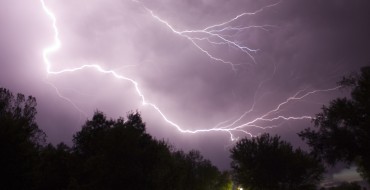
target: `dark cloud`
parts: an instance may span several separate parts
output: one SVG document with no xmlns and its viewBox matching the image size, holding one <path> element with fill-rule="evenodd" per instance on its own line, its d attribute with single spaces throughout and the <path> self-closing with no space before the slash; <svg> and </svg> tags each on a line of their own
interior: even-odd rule
<svg viewBox="0 0 370 190">
<path fill-rule="evenodd" d="M 254 15 L 242 17 L 229 25 L 236 27 L 255 25 L 269 25 L 266 30 L 253 28 L 237 33 L 230 32 L 228 37 L 259 51 L 252 54 L 256 61 L 236 48 L 225 45 L 211 45 L 206 42 L 198 43 L 201 47 L 207 49 L 213 55 L 237 64 L 235 72 L 229 65 L 211 59 L 197 48 L 186 38 L 174 33 L 164 24 L 153 18 L 144 7 L 151 9 L 155 14 L 169 23 L 177 30 L 195 30 L 226 21 L 246 11 L 252 12 L 278 1 L 269 0 L 257 1 L 191 0 L 175 1 L 163 0 L 135 2 L 131 1 L 104 1 L 100 0 L 86 1 L 45 1 L 55 15 L 62 45 L 61 49 L 49 55 L 55 70 L 76 67 L 86 64 L 96 64 L 136 80 L 149 102 L 156 103 L 171 120 L 181 125 L 185 129 L 208 129 L 223 121 L 236 119 L 251 107 L 256 97 L 255 111 L 243 119 L 241 123 L 249 121 L 274 108 L 288 97 L 303 89 L 311 90 L 333 88 L 341 76 L 357 70 L 362 66 L 369 64 L 370 35 L 370 2 L 365 0 L 348 1 L 344 0 L 283 0 L 279 4 Z M 167 139 L 177 147 L 185 149 L 200 149 L 207 157 L 222 168 L 228 168 L 228 149 L 232 144 L 227 133 L 182 134 L 163 120 L 153 108 L 141 105 L 140 99 L 131 83 L 90 69 L 61 75 L 47 75 L 42 55 L 43 49 L 54 43 L 52 23 L 43 10 L 39 1 L 0 1 L 0 85 L 15 91 L 35 95 L 38 99 L 38 122 L 48 135 L 51 142 L 66 141 L 70 143 L 72 135 L 96 109 L 100 109 L 112 117 L 124 116 L 128 111 L 139 109 L 147 123 L 149 132 L 159 138 Z M 320 107 L 332 98 L 346 94 L 339 91 L 325 93 L 320 93 L 298 102 L 286 106 L 280 113 L 286 116 L 313 115 L 320 111 Z M 298 146 L 303 144 L 295 134 L 304 128 L 311 125 L 308 120 L 281 122 L 277 128 L 263 130 L 256 128 L 248 128 L 254 135 L 264 132 L 277 133 Z M 245 136 L 244 133 L 235 132 L 235 136 Z"/>
</svg>

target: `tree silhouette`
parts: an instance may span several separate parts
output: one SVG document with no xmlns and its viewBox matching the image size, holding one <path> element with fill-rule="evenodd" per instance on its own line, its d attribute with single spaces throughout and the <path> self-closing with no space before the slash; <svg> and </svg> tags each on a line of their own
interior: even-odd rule
<svg viewBox="0 0 370 190">
<path fill-rule="evenodd" d="M 312 149 L 312 153 L 324 160 L 329 164 L 333 165 L 339 161 L 343 161 L 349 163 L 356 163 L 362 176 L 370 183 L 370 67 L 363 67 L 359 75 L 353 75 L 348 77 L 344 77 L 340 84 L 351 89 L 351 98 L 338 98 L 331 101 L 328 107 L 323 105 L 322 112 L 318 114 L 314 120 L 314 129 L 308 128 L 298 134 L 305 140 Z"/>
<path fill-rule="evenodd" d="M 1 153 L 0 160 L 1 176 L 0 180 L 1 188 L 8 189 L 32 189 L 35 180 L 34 175 L 36 165 L 37 167 L 38 157 L 38 151 L 45 141 L 45 135 L 38 127 L 35 121 L 36 109 L 36 99 L 30 96 L 26 98 L 23 94 L 18 94 L 15 96 L 8 90 L 0 87 L 0 149 Z"/>
<path fill-rule="evenodd" d="M 69 188 L 69 186 L 71 179 L 72 164 L 73 164 L 71 148 L 63 143 L 59 143 L 55 148 L 52 144 L 49 144 L 40 150 L 40 160 L 39 165 L 37 169 L 38 173 L 36 187 L 41 190 L 61 189 L 65 189 Z"/>
<path fill-rule="evenodd" d="M 250 139 L 245 138 L 237 142 L 235 146 L 231 150 L 231 155 L 232 161 L 231 166 L 233 169 L 235 181 L 245 188 L 249 188 L 254 190 L 273 189 L 316 189 L 316 185 L 320 180 L 324 170 L 322 165 L 315 159 L 300 149 L 293 150 L 293 147 L 287 142 L 280 140 L 280 137 L 276 136 L 272 137 L 268 134 L 262 134 L 261 136 Z"/>
<path fill-rule="evenodd" d="M 45 135 L 38 127 L 35 121 L 36 109 L 36 99 L 31 96 L 27 98 L 21 94 L 15 96 L 8 90 L 0 88 L 0 165 L 2 177 L 0 179 L 0 189 L 29 189 L 50 190 L 75 189 L 82 190 L 87 189 L 91 190 L 98 189 L 112 189 L 189 190 L 224 190 L 231 189 L 231 181 L 228 173 L 222 173 L 197 151 L 184 152 L 180 150 L 176 151 L 166 142 L 153 138 L 150 134 L 146 133 L 145 124 L 138 112 L 128 113 L 127 118 L 109 119 L 102 112 L 96 111 L 91 120 L 87 120 L 80 130 L 73 137 L 73 144 L 72 149 L 62 142 L 57 145 L 45 144 Z"/>
<path fill-rule="evenodd" d="M 170 189 L 186 190 L 189 189 L 198 190 L 223 189 L 230 180 L 224 175 L 214 166 L 208 160 L 204 159 L 198 151 L 191 151 L 187 154 L 181 151 L 171 152 L 171 148 L 165 141 L 158 141 L 145 132 L 145 123 L 143 123 L 139 113 L 129 113 L 126 122 L 123 117 L 117 120 L 107 119 L 105 115 L 101 112 L 96 112 L 92 119 L 87 121 L 80 132 L 77 132 L 73 140 L 74 144 L 73 149 L 79 159 L 78 164 L 75 168 L 77 187 L 81 189 Z"/>
<path fill-rule="evenodd" d="M 171 185 L 172 189 L 185 190 L 191 189 L 194 190 L 215 190 L 213 189 L 222 190 L 231 189 L 231 181 L 228 175 L 222 173 L 214 166 L 213 166 L 209 160 L 203 158 L 199 151 L 193 150 L 185 154 L 183 151 L 176 151 L 172 153 L 173 157 L 173 160 L 171 168 L 174 171 L 170 172 L 173 174 L 168 178 L 172 183 Z"/>
<path fill-rule="evenodd" d="M 77 171 L 77 179 L 79 187 L 83 189 L 160 189 L 161 184 L 169 174 L 165 166 L 165 161 L 170 160 L 170 153 L 167 143 L 153 139 L 149 134 L 145 133 L 145 125 L 142 121 L 139 113 L 132 113 L 128 115 L 128 119 L 126 122 L 122 117 L 117 120 L 107 119 L 105 115 L 101 112 L 96 112 L 92 119 L 86 122 L 81 131 L 74 136 L 74 145 L 73 149 L 79 158 L 80 166 Z"/>
</svg>

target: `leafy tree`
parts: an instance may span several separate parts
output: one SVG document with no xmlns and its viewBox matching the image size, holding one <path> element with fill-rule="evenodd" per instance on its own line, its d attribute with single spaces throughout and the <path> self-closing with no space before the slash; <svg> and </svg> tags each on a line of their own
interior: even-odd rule
<svg viewBox="0 0 370 190">
<path fill-rule="evenodd" d="M 73 163 L 72 156 L 71 148 L 63 143 L 59 143 L 55 148 L 51 143 L 41 149 L 39 154 L 40 156 L 40 163 L 38 167 L 38 178 L 37 189 L 43 190 L 43 189 L 47 190 L 56 189 L 68 189 L 71 179 L 71 172 L 72 168 L 71 164 Z"/>
<path fill-rule="evenodd" d="M 79 158 L 80 166 L 75 172 L 78 187 L 82 189 L 159 189 L 167 183 L 167 178 L 170 174 L 168 169 L 166 168 L 166 164 L 171 158 L 170 152 L 168 146 L 165 142 L 153 139 L 149 134 L 145 133 L 145 125 L 142 121 L 139 113 L 130 113 L 126 122 L 122 117 L 117 120 L 107 119 L 105 115 L 100 112 L 96 112 L 92 119 L 86 122 L 81 131 L 74 136 L 74 151 Z"/>
<path fill-rule="evenodd" d="M 32 189 L 34 180 L 34 176 L 35 166 L 37 165 L 38 151 L 45 141 L 45 134 L 38 127 L 35 121 L 36 109 L 36 99 L 30 96 L 26 98 L 23 94 L 14 95 L 8 90 L 0 87 L 0 149 L 1 153 L 0 160 L 1 175 L 0 182 L 2 189 Z"/>
<path fill-rule="evenodd" d="M 210 161 L 203 158 L 199 151 L 194 151 L 194 150 L 189 152 L 186 156 L 186 161 L 189 167 L 190 171 L 191 172 L 187 175 L 190 177 L 188 182 L 194 186 L 190 189 L 199 190 L 207 190 L 214 189 L 217 183 L 217 178 L 219 173 L 218 169 L 214 166 L 212 165 Z"/>
<path fill-rule="evenodd" d="M 340 84 L 352 90 L 350 98 L 345 97 L 332 100 L 328 106 L 323 106 L 321 113 L 317 114 L 314 120 L 314 129 L 308 128 L 303 131 L 299 134 L 308 144 L 312 149 L 312 153 L 324 160 L 329 164 L 333 165 L 339 161 L 343 161 L 349 163 L 355 162 L 357 165 L 362 176 L 370 183 L 370 67 L 363 67 L 359 75 L 353 75 L 348 77 L 344 77 Z"/>
<path fill-rule="evenodd" d="M 14 95 L 6 89 L 0 88 L 0 169 L 2 176 L 0 180 L 0 189 L 7 189 L 93 189 L 137 189 L 186 190 L 190 189 L 199 190 L 224 190 L 231 189 L 231 181 L 228 173 L 222 173 L 197 151 L 191 151 L 187 153 L 180 151 L 174 151 L 166 142 L 155 139 L 146 132 L 145 125 L 139 113 L 129 113 L 127 119 L 121 118 L 115 120 L 109 119 L 101 112 L 97 111 L 91 120 L 87 120 L 80 131 L 73 136 L 73 148 L 69 147 L 63 143 L 56 145 L 49 144 L 45 146 L 45 135 L 38 127 L 35 121 L 36 109 L 36 99 L 31 96 L 27 98 L 21 94 Z"/>
<path fill-rule="evenodd" d="M 245 138 L 237 142 L 235 146 L 231 150 L 231 155 L 232 161 L 231 166 L 233 170 L 236 182 L 245 188 L 248 188 L 253 190 L 274 189 L 315 189 L 316 184 L 320 181 L 324 170 L 322 165 L 315 159 L 300 149 L 293 150 L 293 147 L 287 142 L 280 140 L 280 137 L 276 136 L 272 137 L 268 134 L 262 134 L 261 136 L 250 139 Z"/>
<path fill-rule="evenodd" d="M 80 132 L 77 132 L 73 139 L 74 143 L 73 151 L 78 158 L 78 163 L 73 173 L 77 183 L 73 185 L 79 189 L 171 189 L 186 190 L 191 189 L 195 190 L 226 189 L 231 181 L 226 174 L 222 175 L 216 167 L 212 165 L 210 161 L 203 158 L 201 154 L 197 151 L 191 151 L 187 154 L 182 151 L 177 151 L 171 152 L 171 147 L 165 142 L 154 139 L 145 132 L 145 123 L 143 123 L 139 113 L 130 113 L 127 117 L 127 122 L 122 117 L 117 120 L 107 119 L 105 115 L 101 112 L 96 112 L 91 120 L 88 120 Z"/>
<path fill-rule="evenodd" d="M 233 182 L 232 182 L 230 173 L 226 171 L 225 171 L 221 173 L 218 179 L 218 182 L 215 189 L 222 190 L 231 190 L 233 186 Z"/>
<path fill-rule="evenodd" d="M 183 151 L 176 151 L 172 153 L 173 157 L 173 161 L 171 166 L 172 174 L 168 179 L 172 182 L 171 185 L 171 189 L 186 190 L 190 189 L 195 190 L 226 190 L 231 189 L 231 181 L 227 173 L 222 173 L 214 166 L 213 166 L 209 160 L 203 158 L 199 151 L 193 150 L 185 154 Z"/>
</svg>

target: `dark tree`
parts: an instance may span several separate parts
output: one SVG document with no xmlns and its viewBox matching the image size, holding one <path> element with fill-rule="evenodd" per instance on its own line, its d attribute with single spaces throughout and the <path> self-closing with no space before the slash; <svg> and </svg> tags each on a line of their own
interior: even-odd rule
<svg viewBox="0 0 370 190">
<path fill-rule="evenodd" d="M 38 167 L 38 173 L 37 189 L 43 190 L 62 189 L 66 189 L 69 187 L 71 179 L 72 163 L 73 163 L 71 150 L 68 146 L 63 143 L 59 143 L 55 148 L 53 145 L 49 144 L 40 150 L 40 163 Z"/>
<path fill-rule="evenodd" d="M 78 189 L 151 189 L 170 190 L 174 189 L 181 190 L 204 190 L 225 189 L 230 186 L 230 180 L 226 174 L 222 174 L 209 160 L 204 159 L 198 151 L 191 151 L 187 154 L 181 151 L 171 152 L 171 147 L 164 142 L 155 139 L 145 132 L 145 126 L 139 113 L 130 113 L 126 121 L 122 118 L 117 120 L 107 119 L 105 115 L 100 112 L 96 112 L 92 119 L 86 122 L 81 131 L 76 134 L 73 139 L 74 143 L 73 151 L 76 155 L 78 159 L 73 174 L 76 183 L 69 185 Z"/>
<path fill-rule="evenodd" d="M 122 118 L 117 120 L 107 119 L 105 115 L 100 112 L 96 112 L 92 119 L 86 122 L 81 131 L 74 136 L 74 151 L 79 159 L 79 163 L 75 172 L 77 187 L 81 189 L 163 189 L 168 182 L 166 178 L 170 175 L 169 168 L 165 165 L 170 161 L 171 157 L 168 145 L 164 142 L 153 139 L 150 135 L 145 132 L 145 125 L 142 121 L 139 113 L 132 113 L 128 115 L 128 120 L 126 121 Z"/>
<path fill-rule="evenodd" d="M 145 125 L 139 113 L 129 113 L 127 119 L 121 118 L 115 120 L 109 119 L 101 112 L 96 112 L 91 120 L 86 121 L 82 129 L 73 136 L 73 147 L 69 148 L 63 142 L 54 147 L 51 143 L 45 146 L 45 135 L 38 127 L 35 121 L 36 109 L 36 100 L 31 96 L 27 98 L 21 94 L 15 96 L 6 89 L 0 88 L 0 170 L 1 174 L 0 181 L 0 189 L 46 189 L 50 190 L 75 189 L 81 190 L 86 189 L 90 190 L 99 189 L 119 189 L 184 190 L 223 190 L 230 189 L 230 179 L 228 173 L 222 173 L 197 151 L 191 151 L 187 153 L 180 151 L 175 151 L 165 142 L 154 138 L 146 132 Z"/>
<path fill-rule="evenodd" d="M 213 166 L 209 160 L 203 158 L 199 151 L 193 150 L 185 154 L 183 151 L 176 151 L 172 153 L 173 156 L 171 165 L 172 175 L 167 179 L 170 181 L 171 189 L 184 190 L 192 189 L 193 190 L 226 190 L 231 189 L 231 181 L 227 173 L 222 173 L 214 166 Z"/>
<path fill-rule="evenodd" d="M 38 127 L 35 121 L 36 109 L 36 99 L 30 96 L 26 98 L 23 94 L 18 94 L 15 96 L 8 90 L 0 87 L 0 149 L 1 153 L 0 160 L 0 165 L 1 175 L 0 188 L 5 189 L 32 189 L 35 181 L 34 174 L 38 158 L 38 151 L 45 141 L 45 135 Z"/>
<path fill-rule="evenodd" d="M 232 161 L 231 165 L 236 182 L 245 188 L 249 188 L 254 190 L 275 189 L 293 189 L 315 189 L 317 184 L 320 180 L 324 171 L 323 166 L 315 159 L 300 149 L 293 150 L 293 147 L 287 142 L 280 140 L 280 137 L 276 136 L 272 137 L 268 134 L 264 134 L 260 136 L 250 139 L 245 138 L 236 143 L 235 147 L 231 148 L 231 155 Z"/>
<path fill-rule="evenodd" d="M 233 182 L 232 182 L 230 173 L 227 171 L 225 171 L 221 173 L 218 179 L 218 182 L 215 189 L 220 190 L 231 190 L 233 186 Z"/>
<path fill-rule="evenodd" d="M 310 128 L 306 129 L 299 134 L 308 144 L 311 147 L 314 154 L 328 163 L 333 165 L 339 161 L 343 161 L 349 163 L 356 163 L 362 176 L 370 183 L 370 67 L 363 67 L 359 75 L 353 75 L 348 77 L 344 77 L 340 84 L 352 90 L 350 98 L 338 98 L 330 102 L 329 106 L 323 106 L 322 112 L 318 114 L 314 120 L 314 129 Z"/>
</svg>

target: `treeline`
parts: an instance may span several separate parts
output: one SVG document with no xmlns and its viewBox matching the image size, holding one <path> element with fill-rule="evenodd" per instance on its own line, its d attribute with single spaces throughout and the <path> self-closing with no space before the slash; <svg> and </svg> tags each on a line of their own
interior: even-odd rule
<svg viewBox="0 0 370 190">
<path fill-rule="evenodd" d="M 0 146 L 1 154 L 0 159 L 1 177 L 0 189 L 43 189 L 47 190 L 56 189 L 159 189 L 199 190 L 208 189 L 230 189 L 232 184 L 229 174 L 225 172 L 221 172 L 197 151 L 184 152 L 180 150 L 176 150 L 163 140 L 157 140 L 147 133 L 140 114 L 136 112 L 128 114 L 127 118 L 109 119 L 101 112 L 96 112 L 91 120 L 86 121 L 81 130 L 73 136 L 73 143 L 72 148 L 63 143 L 57 145 L 47 144 L 45 140 L 46 136 L 43 131 L 39 129 L 35 121 L 36 109 L 36 99 L 19 94 L 15 96 L 8 90 L 0 87 Z"/>
<path fill-rule="evenodd" d="M 146 132 L 144 123 L 138 112 L 129 113 L 126 118 L 109 119 L 101 112 L 97 111 L 91 120 L 87 120 L 79 132 L 74 135 L 72 148 L 62 143 L 55 146 L 51 144 L 46 144 L 46 135 L 38 126 L 35 121 L 36 109 L 36 99 L 30 96 L 26 97 L 21 94 L 14 95 L 6 89 L 0 87 L 0 167 L 1 173 L 0 189 L 126 189 L 153 190 L 157 189 L 186 190 L 225 190 L 234 188 L 253 190 L 307 190 L 326 189 L 318 187 L 327 166 L 333 166 L 339 162 L 356 165 L 363 178 L 370 183 L 370 67 L 363 67 L 360 73 L 346 77 L 339 83 L 343 88 L 350 88 L 352 97 L 339 98 L 332 100 L 328 106 L 323 106 L 322 112 L 316 115 L 313 128 L 308 128 L 297 134 L 310 145 L 311 151 L 307 152 L 299 148 L 295 149 L 290 143 L 283 140 L 278 136 L 263 134 L 257 137 L 240 139 L 230 150 L 232 161 L 231 166 L 232 172 L 221 172 L 197 151 L 184 152 L 174 148 L 164 141 L 156 139 Z M 331 190 L 339 189 L 344 190 L 359 190 L 363 188 L 355 183 L 343 183 L 341 186 L 327 188 Z"/>
<path fill-rule="evenodd" d="M 353 74 L 345 77 L 338 83 L 342 88 L 351 90 L 350 97 L 338 98 L 331 101 L 329 105 L 322 107 L 322 112 L 316 115 L 313 120 L 314 127 L 305 129 L 298 134 L 310 147 L 309 153 L 299 149 L 294 149 L 291 144 L 281 139 L 277 136 L 271 136 L 266 133 L 254 138 L 245 138 L 237 142 L 235 146 L 231 149 L 231 156 L 232 160 L 231 167 L 234 181 L 244 188 L 254 190 L 296 190 L 325 189 L 324 187 L 319 188 L 318 186 L 323 177 L 326 167 L 335 166 L 338 162 L 345 163 L 349 166 L 356 165 L 361 176 L 370 184 L 370 66 L 361 68 L 360 73 Z M 366 189 L 355 183 L 344 183 L 336 187 L 328 187 L 327 189 L 334 190 L 355 190 Z"/>
</svg>

